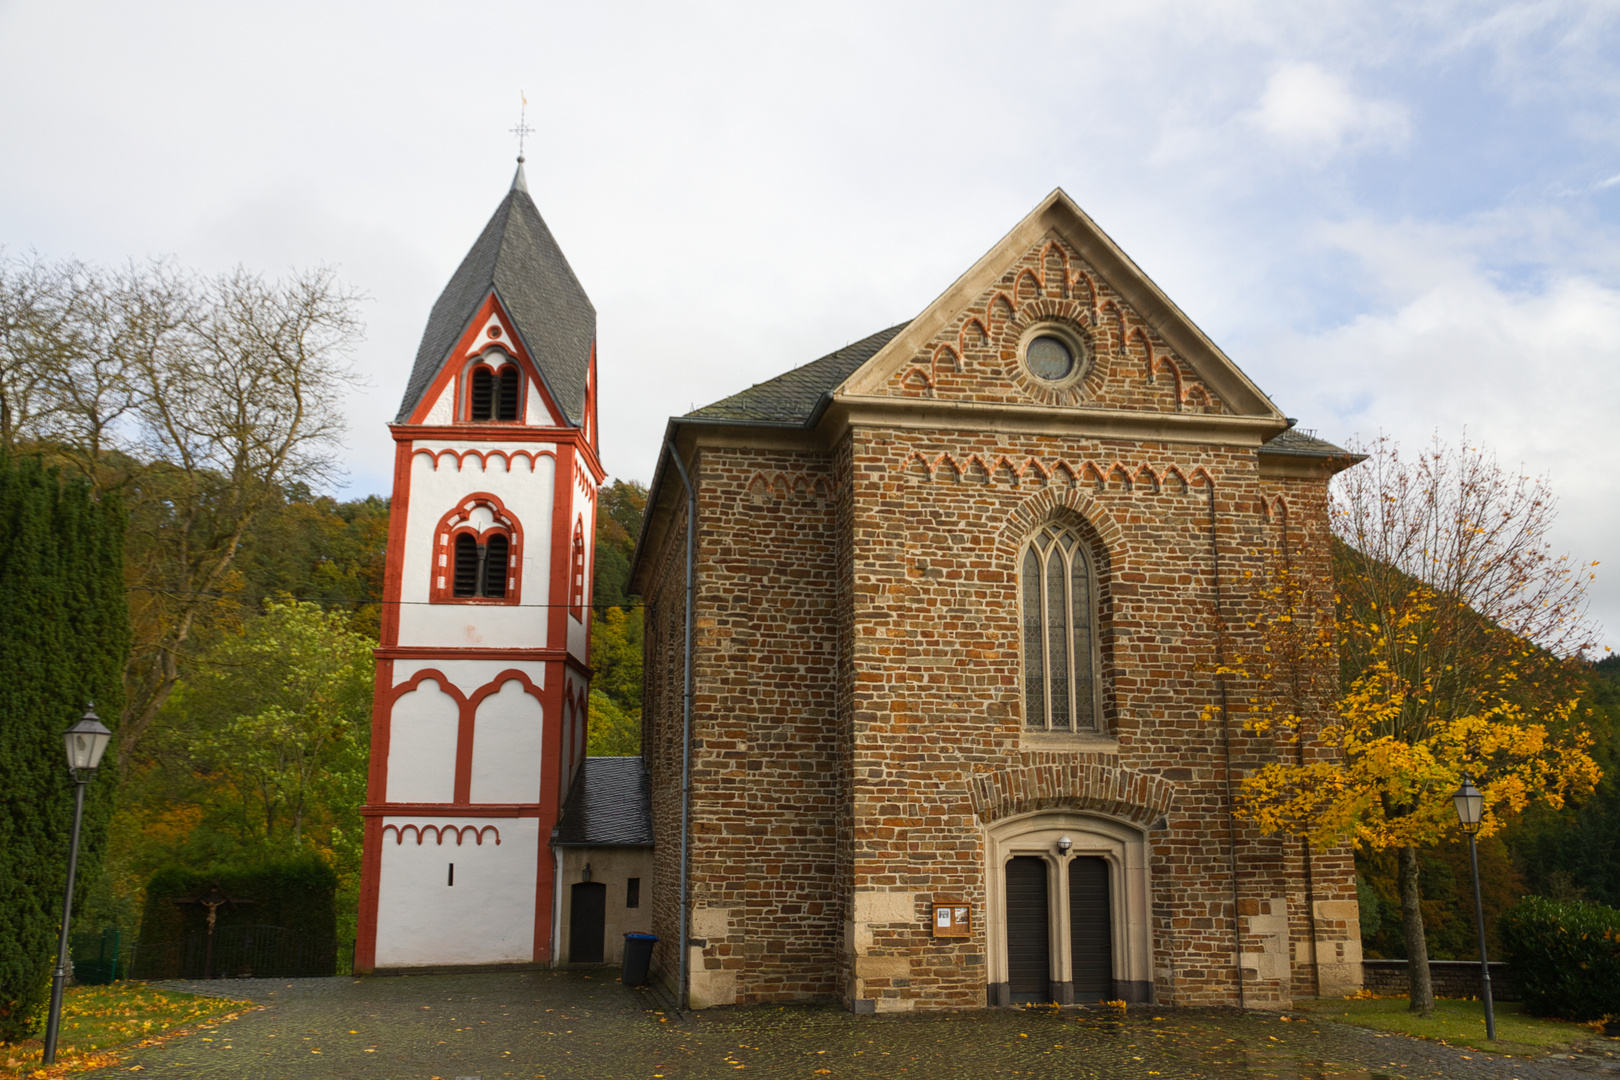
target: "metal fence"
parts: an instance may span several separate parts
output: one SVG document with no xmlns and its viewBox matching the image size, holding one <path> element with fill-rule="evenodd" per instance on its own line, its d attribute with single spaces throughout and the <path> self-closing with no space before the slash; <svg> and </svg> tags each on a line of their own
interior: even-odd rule
<svg viewBox="0 0 1620 1080">
<path fill-rule="evenodd" d="M 126 975 L 121 934 L 118 929 L 110 928 L 97 932 L 73 934 L 70 941 L 70 953 L 74 981 L 80 984 L 97 985 L 110 983 Z"/>
<path fill-rule="evenodd" d="M 195 931 L 175 941 L 141 944 L 132 950 L 127 977 L 139 979 L 187 979 L 330 976 L 335 973 L 335 951 L 332 941 L 321 942 L 310 936 L 280 927 L 250 924 Z"/>
</svg>

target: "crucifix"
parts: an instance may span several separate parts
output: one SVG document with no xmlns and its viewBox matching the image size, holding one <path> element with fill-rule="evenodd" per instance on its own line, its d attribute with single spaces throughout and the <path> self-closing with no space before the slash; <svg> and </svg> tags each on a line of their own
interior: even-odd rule
<svg viewBox="0 0 1620 1080">
<path fill-rule="evenodd" d="M 227 895 L 216 881 L 210 887 L 207 892 L 196 897 L 171 899 L 178 905 L 201 905 L 207 909 L 207 927 L 203 978 L 212 978 L 212 960 L 213 940 L 218 908 L 225 905 L 250 904 L 255 903 L 252 899 L 231 897 Z"/>
<path fill-rule="evenodd" d="M 517 136 L 519 145 L 517 161 L 521 164 L 525 161 L 524 152 L 524 142 L 527 134 L 533 133 L 535 129 L 528 126 L 525 121 L 527 100 L 525 95 L 520 90 L 520 97 L 522 104 L 520 110 L 520 124 L 508 130 Z"/>
</svg>

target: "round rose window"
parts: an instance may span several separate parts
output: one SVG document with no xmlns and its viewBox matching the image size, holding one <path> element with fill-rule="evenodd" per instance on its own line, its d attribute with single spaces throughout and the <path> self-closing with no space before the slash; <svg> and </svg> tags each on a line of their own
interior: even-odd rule
<svg viewBox="0 0 1620 1080">
<path fill-rule="evenodd" d="M 1075 360 L 1069 345 L 1056 336 L 1047 334 L 1036 337 L 1028 343 L 1026 354 L 1026 361 L 1030 372 L 1039 378 L 1049 381 L 1060 381 L 1068 377 L 1074 370 Z"/>
</svg>

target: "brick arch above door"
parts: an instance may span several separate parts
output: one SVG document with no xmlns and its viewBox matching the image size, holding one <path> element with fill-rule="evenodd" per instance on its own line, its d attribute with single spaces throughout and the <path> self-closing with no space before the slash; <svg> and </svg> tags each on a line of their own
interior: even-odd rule
<svg viewBox="0 0 1620 1080">
<path fill-rule="evenodd" d="M 1055 760 L 1030 762 L 1022 765 L 975 775 L 969 781 L 970 798 L 977 818 L 986 825 L 1008 818 L 1048 810 L 1064 810 L 1088 812 L 1147 827 L 1167 813 L 1174 802 L 1175 784 L 1151 774 L 1119 767 L 1110 755 L 1051 754 Z"/>
</svg>

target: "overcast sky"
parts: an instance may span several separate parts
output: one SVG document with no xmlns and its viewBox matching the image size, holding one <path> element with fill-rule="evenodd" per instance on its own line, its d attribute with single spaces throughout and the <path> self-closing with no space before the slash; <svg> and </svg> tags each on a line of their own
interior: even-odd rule
<svg viewBox="0 0 1620 1080">
<path fill-rule="evenodd" d="M 1549 475 L 1562 503 L 1555 543 L 1579 560 L 1608 560 L 1620 522 L 1615 426 L 1620 390 L 1620 3 L 950 3 L 338 3 L 0 2 L 0 242 L 10 251 L 111 262 L 162 254 L 207 271 L 242 265 L 274 274 L 326 262 L 368 297 L 359 363 L 371 388 L 352 402 L 347 494 L 387 493 L 392 449 L 387 432 L 431 304 L 511 182 L 520 90 L 529 98 L 529 188 L 598 309 L 604 463 L 612 476 L 649 480 L 666 416 L 727 395 L 917 313 L 1053 188 L 1061 185 L 1286 412 L 1335 442 L 1390 433 L 1410 445 L 1464 430 L 1512 466 Z M 1620 646 L 1620 560 L 1600 568 L 1594 611 Z"/>
</svg>

